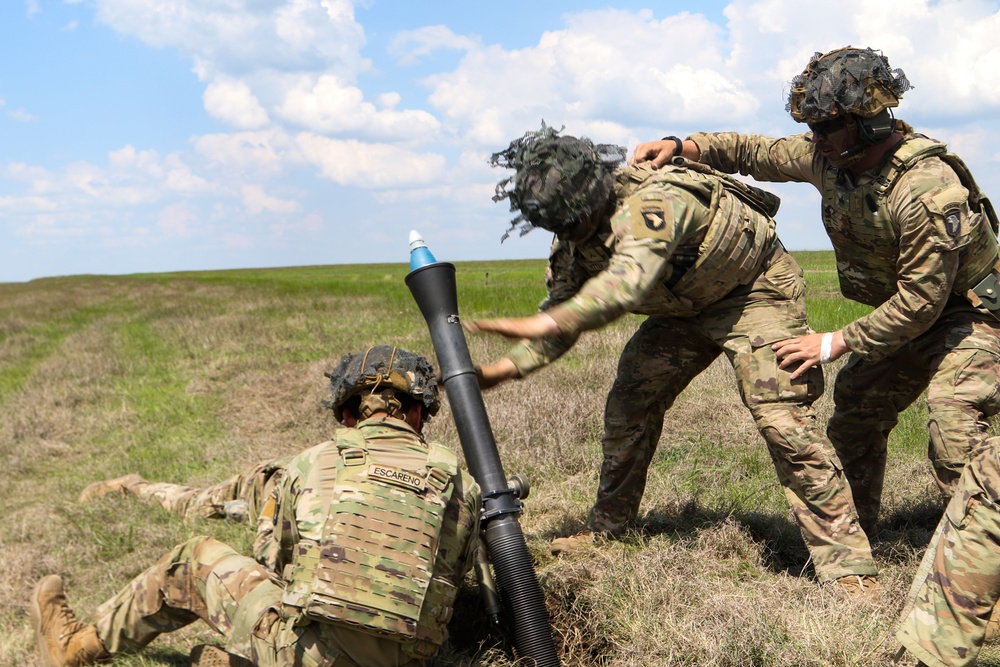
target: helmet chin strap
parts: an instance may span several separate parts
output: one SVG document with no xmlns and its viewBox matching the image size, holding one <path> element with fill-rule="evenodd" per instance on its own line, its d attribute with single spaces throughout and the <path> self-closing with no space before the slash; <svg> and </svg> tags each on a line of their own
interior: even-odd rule
<svg viewBox="0 0 1000 667">
<path fill-rule="evenodd" d="M 849 167 L 865 157 L 870 144 L 862 139 L 862 133 L 858 132 L 858 123 L 853 115 L 848 115 L 847 126 L 848 131 L 854 129 L 858 140 L 856 144 L 841 153 L 838 157 L 843 163 L 841 167 Z"/>
</svg>

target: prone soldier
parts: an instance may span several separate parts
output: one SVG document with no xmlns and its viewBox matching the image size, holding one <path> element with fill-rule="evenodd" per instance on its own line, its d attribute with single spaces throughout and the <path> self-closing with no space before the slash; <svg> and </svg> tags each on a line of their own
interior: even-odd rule
<svg viewBox="0 0 1000 667">
<path fill-rule="evenodd" d="M 458 467 L 457 455 L 442 445 L 425 443 L 420 433 L 426 420 L 440 407 L 433 368 L 424 358 L 394 347 L 379 346 L 343 358 L 331 375 L 332 406 L 346 428 L 338 429 L 332 440 L 308 449 L 289 461 L 286 472 L 261 509 L 253 560 L 208 537 L 197 537 L 175 548 L 97 609 L 95 624 L 80 623 L 68 605 L 61 577 L 49 574 L 35 585 L 30 607 L 43 667 L 77 667 L 143 648 L 161 633 L 174 631 L 200 619 L 225 637 L 226 654 L 215 651 L 195 656 L 207 664 L 234 665 L 245 658 L 259 667 L 311 665 L 413 667 L 426 664 L 444 640 L 458 586 L 472 565 L 477 544 L 481 495 L 475 481 Z"/>
</svg>

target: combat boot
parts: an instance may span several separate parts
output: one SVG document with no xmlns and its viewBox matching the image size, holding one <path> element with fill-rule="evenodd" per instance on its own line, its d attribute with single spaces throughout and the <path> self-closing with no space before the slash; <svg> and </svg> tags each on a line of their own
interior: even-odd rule
<svg viewBox="0 0 1000 667">
<path fill-rule="evenodd" d="M 40 580 L 34 588 L 31 601 L 30 613 L 40 654 L 41 667 L 81 667 L 111 658 L 97 634 L 96 626 L 80 623 L 68 605 L 61 577 L 57 575 L 49 575 Z"/>
<path fill-rule="evenodd" d="M 554 556 L 565 555 L 574 551 L 578 551 L 585 546 L 594 544 L 596 538 L 594 532 L 588 529 L 586 529 L 569 536 L 554 539 L 550 544 L 550 551 Z"/>
<path fill-rule="evenodd" d="M 877 577 L 869 575 L 848 575 L 835 580 L 837 590 L 842 594 L 848 597 L 861 597 L 875 599 L 881 598 L 882 590 L 881 584 L 878 581 Z"/>
<path fill-rule="evenodd" d="M 249 660 L 237 654 L 230 653 L 221 648 L 214 645 L 197 645 L 192 650 L 190 656 L 190 663 L 191 667 L 254 667 L 254 664 Z"/>
<path fill-rule="evenodd" d="M 134 488 L 144 484 L 149 484 L 146 480 L 137 474 L 130 474 L 124 476 L 112 479 L 96 482 L 89 485 L 81 492 L 78 501 L 82 503 L 88 502 L 94 499 L 113 493 L 128 491 L 135 493 Z"/>
</svg>

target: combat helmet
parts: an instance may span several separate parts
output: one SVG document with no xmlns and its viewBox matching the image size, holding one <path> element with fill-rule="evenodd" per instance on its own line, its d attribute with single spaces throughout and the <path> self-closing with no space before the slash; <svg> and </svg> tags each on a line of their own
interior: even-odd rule
<svg viewBox="0 0 1000 667">
<path fill-rule="evenodd" d="M 437 413 L 440 406 L 437 383 L 434 368 L 424 357 L 393 346 L 379 345 L 358 353 L 345 355 L 334 370 L 325 374 L 330 380 L 332 399 L 327 404 L 340 420 L 342 409 L 358 396 L 357 411 L 362 419 L 367 418 L 371 413 L 382 410 L 394 416 L 401 416 L 402 403 L 396 394 L 404 394 L 424 405 L 424 420 Z"/>
<path fill-rule="evenodd" d="M 904 92 L 913 88 L 901 69 L 893 69 L 884 55 L 870 48 L 845 47 L 825 53 L 815 53 L 804 71 L 793 79 L 786 107 L 796 122 L 819 123 L 838 118 L 857 123 L 859 128 L 859 139 L 864 146 L 879 143 L 891 134 L 895 126 L 890 109 L 897 106 Z"/>
<path fill-rule="evenodd" d="M 589 236 L 599 223 L 599 215 L 608 207 L 614 193 L 614 169 L 623 163 L 626 153 L 625 147 L 609 144 L 594 144 L 589 139 L 560 135 L 560 131 L 546 125 L 543 120 L 541 130 L 531 131 L 511 142 L 507 148 L 491 155 L 490 164 L 516 170 L 515 174 L 503 179 L 497 184 L 493 201 L 509 200 L 511 212 L 518 212 L 501 240 L 505 240 L 514 229 L 519 229 L 522 236 L 535 227 L 543 228 L 567 240 L 581 240 Z"/>
</svg>

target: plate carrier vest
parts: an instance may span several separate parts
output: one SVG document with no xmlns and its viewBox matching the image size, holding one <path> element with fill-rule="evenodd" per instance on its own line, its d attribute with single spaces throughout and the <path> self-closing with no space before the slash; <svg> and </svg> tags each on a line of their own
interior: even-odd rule
<svg viewBox="0 0 1000 667">
<path fill-rule="evenodd" d="M 430 443 L 424 470 L 404 470 L 374 461 L 360 432 L 346 428 L 337 436 L 336 447 L 327 447 L 319 457 L 321 482 L 333 486 L 320 541 L 302 540 L 296 545 L 282 602 L 287 613 L 298 614 L 302 622 L 313 621 L 347 625 L 353 629 L 411 645 L 411 653 L 428 658 L 444 640 L 457 589 L 451 582 L 433 576 L 445 510 L 454 490 L 454 477 L 460 473 L 456 455 L 446 447 Z"/>
</svg>

